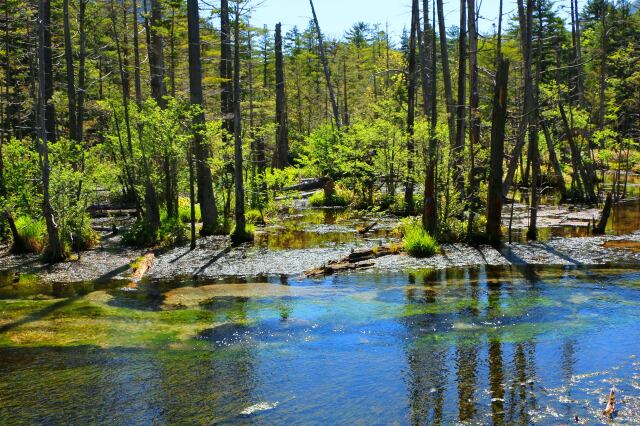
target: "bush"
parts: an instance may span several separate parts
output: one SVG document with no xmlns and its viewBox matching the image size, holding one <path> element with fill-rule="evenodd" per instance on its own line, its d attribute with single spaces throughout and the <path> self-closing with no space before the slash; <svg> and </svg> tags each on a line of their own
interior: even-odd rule
<svg viewBox="0 0 640 426">
<path fill-rule="evenodd" d="M 404 229 L 403 245 L 406 252 L 415 257 L 421 258 L 433 256 L 435 254 L 440 250 L 439 246 L 436 240 L 430 235 L 419 225 L 412 225 Z"/>
<path fill-rule="evenodd" d="M 146 246 L 155 243 L 157 239 L 157 235 L 155 234 L 146 220 L 137 220 L 123 235 L 123 244 L 131 246 Z"/>
<path fill-rule="evenodd" d="M 245 217 L 246 217 L 246 221 L 248 224 L 261 225 L 265 224 L 266 222 L 264 218 L 263 212 L 257 209 L 251 209 L 246 212 Z"/>
<path fill-rule="evenodd" d="M 13 247 L 13 251 L 17 253 L 31 252 L 32 253 L 42 253 L 45 244 L 46 232 L 46 225 L 43 219 L 36 220 L 28 216 L 20 216 L 15 223 L 20 237 L 20 241 L 14 241 Z"/>
<path fill-rule="evenodd" d="M 166 247 L 177 245 L 185 242 L 187 238 L 186 228 L 180 218 L 175 218 L 173 219 L 166 219 L 161 222 L 157 240 L 161 246 Z"/>
<path fill-rule="evenodd" d="M 325 200 L 324 191 L 319 191 L 313 194 L 309 199 L 310 205 L 314 207 L 346 207 L 350 205 L 353 198 L 353 194 L 349 191 L 341 187 L 337 187 L 333 195 L 329 200 Z"/>
<path fill-rule="evenodd" d="M 91 226 L 91 220 L 89 216 L 85 214 L 82 214 L 78 217 L 74 216 L 64 224 L 64 226 L 61 230 L 61 238 L 65 246 L 65 252 L 70 250 L 77 252 L 87 250 L 95 246 L 99 241 L 99 235 Z"/>
</svg>

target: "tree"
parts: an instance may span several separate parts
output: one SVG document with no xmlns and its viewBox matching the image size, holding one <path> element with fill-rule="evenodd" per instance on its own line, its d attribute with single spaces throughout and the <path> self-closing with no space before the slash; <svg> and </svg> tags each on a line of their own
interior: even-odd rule
<svg viewBox="0 0 640 426">
<path fill-rule="evenodd" d="M 55 111 L 50 104 L 53 92 L 52 81 L 52 63 L 50 26 L 51 6 L 49 0 L 39 0 L 38 25 L 39 32 L 38 55 L 39 109 L 38 113 L 39 119 L 39 151 L 42 174 L 43 196 L 43 214 L 46 223 L 48 238 L 48 259 L 53 262 L 61 261 L 65 257 L 60 239 L 58 225 L 55 219 L 55 213 L 51 204 L 50 189 L 50 176 L 49 149 L 48 145 L 49 137 L 55 135 L 53 131 L 55 119 Z"/>
<path fill-rule="evenodd" d="M 419 4 L 418 0 L 412 0 L 412 13 L 409 45 L 408 58 L 407 81 L 407 91 L 408 95 L 407 100 L 408 104 L 407 109 L 407 150 L 408 154 L 407 161 L 407 172 L 405 186 L 405 206 L 407 214 L 413 214 L 415 209 L 414 192 L 414 162 L 413 158 L 415 149 L 414 133 L 416 82 L 417 77 L 416 72 L 416 43 L 419 21 Z"/>
<path fill-rule="evenodd" d="M 197 108 L 193 118 L 193 145 L 195 153 L 195 157 L 198 192 L 198 201 L 200 205 L 203 225 L 201 231 L 201 235 L 211 235 L 217 230 L 218 214 L 214 195 L 211 171 L 208 164 L 209 150 L 203 139 L 203 133 L 205 125 L 205 117 L 203 107 L 202 72 L 199 13 L 197 0 L 187 0 L 189 51 L 189 75 L 190 103 Z M 193 160 L 190 154 L 189 159 L 190 167 L 193 167 Z"/>
<path fill-rule="evenodd" d="M 282 44 L 281 23 L 276 24 L 275 40 L 276 92 L 276 124 L 277 128 L 276 135 L 276 150 L 273 163 L 275 168 L 282 169 L 288 166 L 289 146 L 289 140 L 288 121 L 286 103 L 284 64 L 282 48 Z"/>
</svg>

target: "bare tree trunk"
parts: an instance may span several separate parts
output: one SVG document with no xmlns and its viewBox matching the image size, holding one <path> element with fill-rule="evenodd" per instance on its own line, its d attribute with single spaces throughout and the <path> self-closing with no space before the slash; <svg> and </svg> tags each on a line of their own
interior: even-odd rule
<svg viewBox="0 0 640 426">
<path fill-rule="evenodd" d="M 139 36 L 138 21 L 139 17 L 137 4 L 137 0 L 132 0 L 133 9 L 132 13 L 133 21 L 133 38 L 134 60 L 134 80 L 135 94 L 136 104 L 140 107 L 142 103 L 141 71 L 140 55 L 139 48 Z"/>
<path fill-rule="evenodd" d="M 438 13 L 438 22 L 440 45 L 444 87 L 445 93 L 447 117 L 448 118 L 449 134 L 450 147 L 455 150 L 456 140 L 456 120 L 455 116 L 456 112 L 456 108 L 453 97 L 453 92 L 450 67 L 449 63 L 448 46 L 444 14 L 443 1 L 441 0 L 436 0 Z"/>
<path fill-rule="evenodd" d="M 233 99 L 232 60 L 231 56 L 231 30 L 229 18 L 229 11 L 228 0 L 221 0 L 220 19 L 221 17 L 220 39 L 221 49 L 220 66 L 221 92 L 220 96 L 221 102 L 222 126 L 226 134 L 224 135 L 225 141 L 234 131 L 234 125 L 233 114 L 234 110 Z"/>
<path fill-rule="evenodd" d="M 465 199 L 464 172 L 465 127 L 466 125 L 465 107 L 466 103 L 466 77 L 467 41 L 466 0 L 460 0 L 460 21 L 458 47 L 459 45 L 458 74 L 458 96 L 456 108 L 456 140 L 453 153 L 454 167 L 454 175 L 453 179 L 457 190 L 461 195 Z"/>
<path fill-rule="evenodd" d="M 55 135 L 53 131 L 55 122 L 55 109 L 48 107 L 54 88 L 48 85 L 52 83 L 51 39 L 50 28 L 50 0 L 40 0 L 38 13 L 39 31 L 39 47 L 38 51 L 39 63 L 38 71 L 39 81 L 39 123 L 38 127 L 40 164 L 42 173 L 43 197 L 43 214 L 46 223 L 48 238 L 48 259 L 53 262 L 58 262 L 64 259 L 63 249 L 59 236 L 59 229 L 55 219 L 55 213 L 51 204 L 50 190 L 50 167 L 48 153 L 48 137 Z"/>
<path fill-rule="evenodd" d="M 431 57 L 430 93 L 430 133 L 429 144 L 426 157 L 427 162 L 425 176 L 424 208 L 422 221 L 424 229 L 432 236 L 436 236 L 438 228 L 438 201 L 436 180 L 437 180 L 436 172 L 437 164 L 438 141 L 436 133 L 437 121 L 437 54 L 435 24 L 435 4 L 433 5 L 433 25 L 431 33 Z M 428 5 L 426 1 L 423 5 L 425 22 L 428 22 Z"/>
<path fill-rule="evenodd" d="M 518 0 L 518 16 L 520 27 L 521 41 L 521 47 L 523 59 L 523 75 L 524 99 L 523 112 L 518 131 L 516 144 L 511 154 L 511 159 L 508 165 L 507 173 L 503 183 L 503 192 L 505 197 L 513 183 L 513 179 L 526 141 L 526 134 L 530 121 L 535 118 L 532 117 L 533 89 L 531 70 L 531 59 L 532 43 L 531 32 L 533 5 L 533 0 L 527 0 L 527 5 L 526 10 L 523 4 L 523 0 Z"/>
<path fill-rule="evenodd" d="M 284 63 L 282 48 L 282 44 L 281 23 L 276 24 L 275 41 L 276 95 L 276 123 L 277 127 L 276 138 L 276 154 L 273 162 L 275 168 L 282 169 L 288 166 L 289 147 L 288 128 L 287 105 L 285 84 Z"/>
<path fill-rule="evenodd" d="M 412 0 L 412 12 L 409 47 L 408 58 L 407 83 L 408 89 L 407 130 L 407 149 L 408 153 L 407 160 L 407 172 L 405 184 L 405 195 L 404 200 L 405 202 L 406 214 L 411 215 L 415 211 L 414 190 L 414 166 L 415 144 L 414 138 L 416 83 L 416 41 L 419 22 L 419 0 Z"/>
<path fill-rule="evenodd" d="M 339 130 L 341 126 L 341 123 L 339 111 L 333 87 L 331 80 L 331 76 L 328 63 L 325 52 L 323 37 L 315 10 L 313 0 L 309 0 L 312 11 L 313 18 L 318 36 L 320 58 L 322 63 L 326 82 L 333 113 L 335 124 Z"/>
<path fill-rule="evenodd" d="M 492 117 L 490 162 L 487 208 L 487 237 L 489 242 L 494 245 L 500 245 L 502 234 L 501 230 L 503 199 L 504 201 L 502 181 L 504 150 L 504 133 L 507 115 L 508 76 L 510 63 L 508 59 L 503 59 L 501 53 L 502 52 L 498 52 L 498 64 L 494 94 Z"/>
<path fill-rule="evenodd" d="M 470 106 L 469 119 L 470 123 L 469 140 L 469 153 L 470 157 L 469 180 L 469 202 L 470 204 L 468 230 L 469 236 L 473 229 L 473 224 L 475 217 L 475 213 L 479 205 L 479 199 L 478 195 L 480 182 L 480 178 L 476 170 L 475 153 L 480 144 L 481 117 L 479 108 L 480 104 L 479 91 L 478 50 L 478 37 L 476 21 L 476 11 L 475 0 L 467 0 L 468 16 L 469 46 L 469 74 Z"/>
<path fill-rule="evenodd" d="M 76 112 L 76 95 L 75 78 L 73 54 L 71 38 L 70 20 L 69 13 L 69 0 L 63 0 L 63 25 L 65 52 L 66 80 L 67 88 L 69 124 L 69 136 L 71 140 L 78 141 L 77 121 Z"/>
<path fill-rule="evenodd" d="M 41 68 L 44 68 L 44 97 L 45 117 L 44 122 L 47 141 L 55 142 L 57 140 L 55 116 L 55 107 L 53 102 L 51 102 L 54 93 L 53 78 L 53 64 L 52 53 L 51 30 L 51 11 L 50 0 L 44 0 L 44 6 L 39 17 L 40 23 L 44 29 L 41 36 L 43 45 L 43 58 L 40 58 L 41 64 Z"/>
<path fill-rule="evenodd" d="M 159 30 L 162 23 L 162 12 L 160 0 L 151 0 L 150 27 L 149 29 L 150 33 L 149 60 L 151 77 L 150 81 L 152 96 L 159 106 L 163 108 L 167 105 L 164 98 L 167 92 L 165 82 L 164 39 Z"/>
<path fill-rule="evenodd" d="M 607 76 L 607 36 L 606 17 L 608 9 L 606 1 L 601 12 L 602 13 L 601 20 L 602 32 L 601 41 L 601 45 L 599 87 L 600 92 L 599 95 L 599 129 L 604 130 L 605 120 L 606 90 L 607 84 L 606 80 Z"/>
<path fill-rule="evenodd" d="M 248 236 L 246 233 L 246 224 L 244 200 L 245 200 L 243 173 L 243 161 L 241 131 L 241 98 L 240 75 L 240 34 L 239 30 L 240 22 L 240 16 L 239 5 L 236 3 L 235 14 L 236 21 L 234 28 L 234 85 L 234 166 L 235 192 L 235 228 L 233 238 L 236 243 L 245 241 Z"/>
<path fill-rule="evenodd" d="M 431 87 L 430 78 L 434 73 L 432 68 L 431 59 L 432 59 L 429 51 L 430 47 L 430 43 L 431 31 L 429 25 L 429 9 L 428 0 L 423 0 L 423 28 L 421 32 L 418 24 L 418 39 L 421 73 L 420 72 L 421 78 L 423 101 L 423 113 L 426 118 L 430 116 L 431 103 L 430 96 Z"/>
<path fill-rule="evenodd" d="M 200 205 L 203 225 L 201 231 L 201 235 L 211 235 L 217 231 L 218 214 L 213 189 L 212 177 L 208 162 L 210 154 L 208 146 L 204 143 L 202 133 L 205 123 L 205 117 L 203 109 L 202 70 L 200 46 L 200 27 L 198 5 L 198 0 L 188 0 L 187 4 L 189 51 L 189 68 L 190 98 L 191 104 L 200 108 L 193 120 L 193 134 L 198 192 L 198 201 Z M 194 167 L 191 161 L 190 168 Z"/>
<path fill-rule="evenodd" d="M 597 199 L 592 181 L 583 164 L 581 156 L 581 151 L 576 142 L 573 133 L 573 129 L 570 127 L 562 101 L 560 101 L 559 106 L 562 122 L 564 126 L 567 138 L 569 142 L 574 170 L 574 174 L 580 177 L 585 190 L 585 195 L 590 202 L 595 202 Z"/>
<path fill-rule="evenodd" d="M 549 154 L 549 159 L 551 163 L 555 175 L 556 181 L 557 186 L 560 191 L 563 201 L 567 196 L 567 191 L 561 166 L 557 156 L 556 152 L 550 132 L 547 124 L 543 118 L 539 116 L 539 122 L 544 134 Z"/>
</svg>

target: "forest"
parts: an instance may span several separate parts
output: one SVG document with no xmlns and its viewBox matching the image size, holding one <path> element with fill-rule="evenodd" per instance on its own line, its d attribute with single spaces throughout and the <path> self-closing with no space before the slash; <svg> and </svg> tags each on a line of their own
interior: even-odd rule
<svg viewBox="0 0 640 426">
<path fill-rule="evenodd" d="M 315 206 L 336 206 L 422 217 L 412 223 L 427 238 L 450 241 L 487 241 L 498 245 L 503 235 L 502 212 L 519 191 L 525 191 L 528 205 L 528 238 L 535 241 L 540 197 L 551 188 L 569 203 L 601 205 L 607 197 L 602 185 L 606 174 L 613 173 L 612 202 L 626 198 L 628 175 L 639 167 L 640 59 L 639 47 L 640 13 L 629 1 L 590 0 L 582 7 L 570 0 L 570 20 L 563 18 L 552 0 L 518 0 L 516 16 L 499 16 L 491 34 L 478 34 L 478 6 L 474 0 L 460 1 L 460 22 L 446 22 L 442 1 L 412 1 L 411 17 L 399 42 L 393 41 L 382 25 L 357 22 L 339 39 L 325 38 L 311 1 L 312 18 L 306 28 L 257 28 L 251 25 L 252 2 L 223 0 L 203 13 L 197 0 L 181 1 L 53 0 L 6 0 L 2 8 L 0 181 L 1 237 L 12 241 L 14 252 L 43 252 L 49 261 L 59 261 L 95 245 L 100 237 L 91 224 L 90 210 L 117 204 L 134 210 L 135 222 L 124 231 L 123 242 L 135 245 L 173 245 L 209 235 L 230 233 L 237 243 L 251 240 L 254 227 L 274 212 L 282 189 L 312 187 L 325 189 L 309 200 Z"/>
<path fill-rule="evenodd" d="M 640 2 L 620 0 L 2 0 L 0 12 L 0 425 L 67 424 L 319 424 L 478 425 L 640 424 Z"/>
</svg>

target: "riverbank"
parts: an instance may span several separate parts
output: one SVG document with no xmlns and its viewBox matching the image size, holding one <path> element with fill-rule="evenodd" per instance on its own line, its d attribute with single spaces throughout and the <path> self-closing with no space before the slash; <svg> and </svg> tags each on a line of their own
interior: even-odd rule
<svg viewBox="0 0 640 426">
<path fill-rule="evenodd" d="M 518 242 L 504 245 L 500 250 L 485 245 L 475 246 L 464 244 L 442 244 L 441 253 L 429 258 L 417 259 L 404 254 L 394 254 L 374 259 L 363 271 L 385 272 L 427 268 L 440 269 L 486 265 L 501 266 L 592 266 L 610 264 L 633 266 L 640 266 L 640 231 L 631 234 L 568 238 L 553 238 L 544 242 Z M 372 248 L 393 238 L 368 239 L 355 237 L 352 242 L 332 244 L 327 247 L 315 247 L 296 249 L 273 249 L 250 245 L 232 247 L 227 237 L 208 237 L 200 240 L 196 249 L 191 251 L 188 246 L 177 247 L 156 255 L 146 274 L 149 279 L 167 280 L 177 278 L 190 278 L 211 279 L 235 277 L 240 278 L 273 275 L 295 276 L 345 256 L 357 249 Z M 102 240 L 101 245 L 80 255 L 77 259 L 54 265 L 43 264 L 37 255 L 11 255 L 5 246 L 0 253 L 0 269 L 5 275 L 18 274 L 34 275 L 41 280 L 51 282 L 73 282 L 127 279 L 134 273 L 132 265 L 148 250 L 121 247 L 117 236 Z"/>
</svg>

